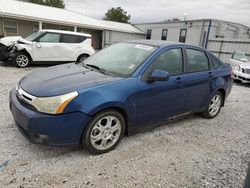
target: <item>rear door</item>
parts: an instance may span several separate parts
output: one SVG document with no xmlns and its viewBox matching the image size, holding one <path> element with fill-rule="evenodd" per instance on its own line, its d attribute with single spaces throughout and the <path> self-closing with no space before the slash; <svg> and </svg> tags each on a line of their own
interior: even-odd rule
<svg viewBox="0 0 250 188">
<path fill-rule="evenodd" d="M 210 70 L 208 57 L 204 51 L 194 48 L 185 48 L 185 74 L 184 78 L 185 82 L 184 81 L 185 93 L 185 111 L 188 112 L 199 110 L 205 106 L 207 102 L 211 92 L 211 90 L 210 86 L 214 78 L 213 79 L 213 74 Z"/>
<path fill-rule="evenodd" d="M 82 42 L 87 39 L 86 38 L 85 36 L 76 35 L 68 34 L 62 34 L 61 41 L 60 39 L 60 44 L 61 60 L 64 61 L 76 61 L 79 55 L 81 55 L 83 52 L 83 47 Z"/>
<path fill-rule="evenodd" d="M 60 47 L 59 43 L 60 39 L 60 34 L 58 33 L 53 33 L 47 32 L 38 39 L 37 44 L 33 46 L 33 60 L 36 61 L 59 61 L 61 57 Z"/>
</svg>

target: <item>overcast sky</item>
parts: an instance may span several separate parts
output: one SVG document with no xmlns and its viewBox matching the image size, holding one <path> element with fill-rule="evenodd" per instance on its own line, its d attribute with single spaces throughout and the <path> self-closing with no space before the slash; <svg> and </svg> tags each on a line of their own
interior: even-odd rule
<svg viewBox="0 0 250 188">
<path fill-rule="evenodd" d="M 245 25 L 250 26 L 250 0 L 64 0 L 67 9 L 75 11 L 91 17 L 101 19 L 104 15 L 107 10 L 113 7 L 121 6 L 124 9 L 131 15 L 131 22 L 134 23 L 152 22 L 157 21 L 163 21 L 167 19 L 177 17 L 183 20 L 184 16 L 184 13 L 188 13 L 188 19 L 194 19 L 209 18 L 220 19 L 228 21 L 237 22 Z"/>
</svg>

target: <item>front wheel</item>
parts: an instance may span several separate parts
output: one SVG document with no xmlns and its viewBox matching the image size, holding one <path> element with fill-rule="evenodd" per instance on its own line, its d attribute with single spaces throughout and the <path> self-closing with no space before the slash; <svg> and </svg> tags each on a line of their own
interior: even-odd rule
<svg viewBox="0 0 250 188">
<path fill-rule="evenodd" d="M 28 53 L 21 52 L 17 52 L 13 58 L 13 59 L 12 61 L 15 66 L 20 68 L 24 68 L 28 66 L 29 66 L 30 62 L 30 59 L 28 55 L 26 54 Z"/>
<path fill-rule="evenodd" d="M 86 149 L 91 153 L 96 154 L 100 154 L 108 152 L 112 150 L 118 145 L 122 138 L 124 134 L 125 130 L 125 121 L 122 115 L 118 112 L 114 110 L 108 110 L 97 114 L 89 124 L 84 132 L 82 139 L 82 143 L 85 149 Z"/>
<path fill-rule="evenodd" d="M 216 117 L 220 110 L 222 106 L 223 102 L 223 96 L 221 92 L 217 91 L 212 98 L 211 98 L 209 103 L 204 111 L 202 112 L 202 116 L 206 118 L 211 119 L 215 117 Z"/>
</svg>

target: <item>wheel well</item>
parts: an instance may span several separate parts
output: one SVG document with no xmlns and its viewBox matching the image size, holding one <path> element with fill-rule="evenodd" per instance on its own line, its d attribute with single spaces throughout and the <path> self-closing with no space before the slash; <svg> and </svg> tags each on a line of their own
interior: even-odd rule
<svg viewBox="0 0 250 188">
<path fill-rule="evenodd" d="M 222 93 L 223 99 L 222 107 L 223 105 L 224 107 L 225 97 L 225 90 L 221 88 L 222 89 L 218 89 L 218 91 Z"/>
<path fill-rule="evenodd" d="M 31 61 L 32 63 L 33 60 L 30 54 L 29 55 L 29 51 L 28 53 L 26 49 L 23 49 L 17 52 L 22 52 L 27 54 Z"/>
<path fill-rule="evenodd" d="M 77 58 L 77 62 L 81 56 L 85 56 L 89 57 L 90 55 L 86 53 L 82 53 L 84 54 L 80 54 Z"/>
</svg>

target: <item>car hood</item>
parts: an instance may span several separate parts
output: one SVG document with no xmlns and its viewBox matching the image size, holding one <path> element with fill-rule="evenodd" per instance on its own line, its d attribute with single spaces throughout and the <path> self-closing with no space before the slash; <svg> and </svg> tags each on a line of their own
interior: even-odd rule
<svg viewBox="0 0 250 188">
<path fill-rule="evenodd" d="M 0 38 L 0 43 L 4 44 L 6 46 L 10 45 L 10 43 L 15 42 L 20 39 L 22 39 L 22 37 L 20 36 L 14 36 L 10 37 L 5 37 L 1 39 Z"/>
<path fill-rule="evenodd" d="M 71 63 L 67 64 L 50 67 L 42 70 L 32 72 L 26 76 L 19 82 L 19 86 L 28 93 L 35 96 L 41 97 L 56 96 L 86 88 L 93 86 L 110 82 L 123 79 L 119 77 L 114 77 L 97 72 L 90 69 L 85 68 L 80 64 Z"/>
<path fill-rule="evenodd" d="M 250 62 L 248 62 L 240 64 L 240 67 L 244 69 L 250 69 Z"/>
<path fill-rule="evenodd" d="M 21 38 L 17 40 L 17 44 L 32 44 L 32 42 L 22 38 Z"/>
</svg>

